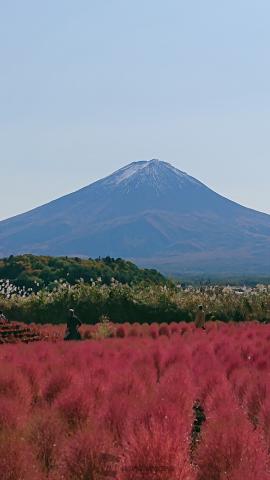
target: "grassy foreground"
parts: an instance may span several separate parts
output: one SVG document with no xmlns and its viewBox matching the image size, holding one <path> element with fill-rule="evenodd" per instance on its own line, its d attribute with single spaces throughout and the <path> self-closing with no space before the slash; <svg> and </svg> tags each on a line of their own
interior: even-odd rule
<svg viewBox="0 0 270 480">
<path fill-rule="evenodd" d="M 0 349 L 0 435 L 1 479 L 46 480 L 99 480 L 107 478 L 122 480 L 269 480 L 270 417 L 270 394 L 268 378 L 270 370 L 270 326 L 253 323 L 242 323 L 237 325 L 211 325 L 206 332 L 189 327 L 183 336 L 176 331 L 169 336 L 163 335 L 158 338 L 118 338 L 70 343 L 58 342 L 38 342 L 34 344 L 2 345 Z"/>
</svg>

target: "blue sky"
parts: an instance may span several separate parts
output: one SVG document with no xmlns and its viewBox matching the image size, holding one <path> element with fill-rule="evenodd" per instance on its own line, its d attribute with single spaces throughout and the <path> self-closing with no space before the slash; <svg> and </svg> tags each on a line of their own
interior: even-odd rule
<svg viewBox="0 0 270 480">
<path fill-rule="evenodd" d="M 48 0 L 44 2 L 33 0 L 0 0 L 0 136 L 1 188 L 0 219 L 22 212 L 90 183 L 133 161 L 160 158 L 193 175 L 221 194 L 250 207 L 270 213 L 269 192 L 270 166 L 269 158 L 270 146 L 270 2 L 266 0 L 243 0 L 220 2 L 213 0 L 76 0 Z"/>
</svg>

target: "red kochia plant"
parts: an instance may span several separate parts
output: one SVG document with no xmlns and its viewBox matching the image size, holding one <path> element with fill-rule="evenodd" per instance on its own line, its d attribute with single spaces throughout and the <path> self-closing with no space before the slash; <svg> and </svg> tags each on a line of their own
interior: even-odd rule
<svg viewBox="0 0 270 480">
<path fill-rule="evenodd" d="M 38 471 L 38 467 L 35 462 L 31 451 L 28 446 L 16 431 L 12 434 L 6 435 L 0 435 L 0 476 L 1 480 L 37 480 L 42 479 Z"/>
<path fill-rule="evenodd" d="M 76 391 L 72 388 L 70 388 L 61 395 L 55 403 L 54 406 L 58 411 L 61 417 L 70 429 L 75 429 L 84 425 L 87 421 L 89 413 L 89 401 L 86 394 L 82 391 Z"/>
<path fill-rule="evenodd" d="M 128 332 L 128 336 L 131 337 L 137 337 L 139 336 L 138 329 L 135 327 L 131 326 Z"/>
<path fill-rule="evenodd" d="M 74 342 L 42 342 L 31 345 L 0 345 L 0 480 L 62 480 L 114 478 L 120 480 L 270 480 L 269 468 L 270 436 L 270 390 L 268 379 L 270 372 L 270 326 L 253 324 L 209 325 L 207 332 L 194 328 L 192 323 L 179 325 L 179 334 L 184 327 L 185 335 L 170 334 L 175 325 L 163 325 L 169 329 L 169 335 L 158 335 L 159 325 L 132 325 L 139 337 L 129 338 L 130 325 L 117 326 L 125 329 L 125 337 Z M 201 407 L 205 420 L 196 433 L 196 441 L 192 442 L 193 428 L 198 427 L 195 404 Z M 150 338 L 151 331 L 157 333 L 157 339 Z M 53 332 L 55 327 L 45 327 Z"/>
<path fill-rule="evenodd" d="M 149 334 L 151 338 L 152 337 L 154 339 L 156 339 L 158 336 L 158 328 L 154 326 L 151 326 L 149 330 Z"/>
<path fill-rule="evenodd" d="M 0 397 L 0 432 L 6 430 L 12 430 L 25 420 L 26 416 L 26 411 L 24 411 L 24 407 L 19 401 L 15 399 L 13 400 L 9 398 Z"/>
<path fill-rule="evenodd" d="M 270 399 L 269 397 L 262 407 L 259 416 L 259 423 L 261 427 L 262 433 L 263 431 L 265 441 L 268 449 L 268 452 L 270 452 Z"/>
<path fill-rule="evenodd" d="M 7 363 L 4 368 L 0 368 L 0 396 L 3 396 L 14 399 L 15 398 L 22 400 L 28 396 L 27 385 L 22 375 L 14 369 L 12 365 Z"/>
<path fill-rule="evenodd" d="M 80 432 L 67 442 L 60 458 L 57 478 L 68 480 L 84 480 L 108 478 L 114 478 L 114 465 L 117 460 L 117 456 L 114 453 L 113 448 L 108 439 L 103 437 L 101 431 L 90 431 L 92 430 Z"/>
<path fill-rule="evenodd" d="M 28 427 L 28 439 L 31 446 L 31 450 L 35 456 L 42 470 L 48 475 L 51 470 L 55 467 L 57 459 L 60 453 L 65 431 L 60 419 L 54 411 L 47 409 L 43 409 L 35 415 L 33 417 Z"/>
<path fill-rule="evenodd" d="M 92 337 L 92 333 L 90 329 L 85 329 L 83 333 L 83 337 L 86 341 L 86 339 L 91 339 Z"/>
<path fill-rule="evenodd" d="M 132 408 L 130 402 L 126 394 L 121 395 L 114 395 L 109 401 L 104 409 L 101 413 L 102 424 L 106 430 L 119 445 L 121 445 L 124 437 L 125 437 L 125 431 L 127 419 L 131 414 L 130 410 L 135 411 L 134 405 Z M 125 415 L 122 414 L 125 412 Z"/>
<path fill-rule="evenodd" d="M 169 325 L 171 334 L 175 334 L 179 333 L 179 325 L 177 323 L 173 322 Z"/>
<path fill-rule="evenodd" d="M 116 328 L 116 337 L 119 338 L 124 338 L 126 335 L 125 328 L 122 326 L 120 326 Z"/>
<path fill-rule="evenodd" d="M 159 335 L 162 336 L 160 335 L 164 335 L 168 337 L 169 337 L 170 333 L 168 325 L 164 324 L 160 326 L 159 331 Z"/>
<path fill-rule="evenodd" d="M 170 431 L 170 421 L 166 426 L 166 418 L 151 417 L 151 415 L 146 415 L 145 420 L 132 426 L 127 435 L 127 441 L 124 445 L 123 451 L 121 455 L 121 460 L 118 466 L 118 476 L 119 480 L 142 480 L 146 479 L 151 480 L 195 480 L 194 472 L 189 462 L 187 446 L 187 440 L 185 436 L 185 430 L 181 433 L 181 429 L 175 432 L 173 428 Z"/>
<path fill-rule="evenodd" d="M 231 412 L 225 416 L 219 416 L 212 419 L 205 423 L 202 434 L 202 438 L 195 457 L 195 462 L 198 468 L 198 473 L 197 480 L 212 480 L 229 479 L 242 480 L 247 477 L 250 480 L 264 480 L 269 479 L 267 463 L 267 452 L 258 434 L 252 428 L 244 416 L 239 409 Z"/>
<path fill-rule="evenodd" d="M 53 373 L 48 382 L 45 386 L 43 393 L 43 398 L 50 404 L 55 400 L 62 391 L 69 387 L 71 378 L 68 372 L 64 372 L 61 368 L 61 371 L 57 371 L 56 373 Z"/>
</svg>

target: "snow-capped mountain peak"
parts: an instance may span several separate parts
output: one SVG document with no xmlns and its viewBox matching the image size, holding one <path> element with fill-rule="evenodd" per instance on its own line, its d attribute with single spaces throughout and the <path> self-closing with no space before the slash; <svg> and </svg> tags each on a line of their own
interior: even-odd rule
<svg viewBox="0 0 270 480">
<path fill-rule="evenodd" d="M 143 170 L 148 162 L 144 161 L 137 161 L 139 162 L 134 162 L 120 169 L 104 179 L 105 182 L 110 185 L 118 185 L 122 182 L 128 181 L 131 177 L 135 175 L 141 170 Z"/>
<path fill-rule="evenodd" d="M 102 182 L 109 186 L 118 186 L 122 184 L 127 186 L 131 184 L 137 185 L 143 183 L 147 183 L 147 182 L 158 189 L 162 189 L 172 181 L 176 182 L 180 185 L 187 183 L 191 183 L 201 185 L 201 183 L 182 171 L 174 167 L 168 163 L 157 159 L 153 159 L 148 161 L 140 161 L 134 162 L 120 169 L 104 179 Z"/>
</svg>

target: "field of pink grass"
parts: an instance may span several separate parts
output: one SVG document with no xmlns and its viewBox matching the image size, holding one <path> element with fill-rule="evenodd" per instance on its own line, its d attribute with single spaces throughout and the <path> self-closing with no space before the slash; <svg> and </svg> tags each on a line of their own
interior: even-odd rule
<svg viewBox="0 0 270 480">
<path fill-rule="evenodd" d="M 270 480 L 270 326 L 248 323 L 226 325 L 209 323 L 206 331 L 196 330 L 193 325 L 134 326 L 130 325 L 118 326 L 113 337 L 100 340 L 89 339 L 83 342 L 39 342 L 31 344 L 2 345 L 0 351 L 0 480 L 99 480 L 103 479 L 134 480 Z M 194 435 L 196 421 L 195 401 L 203 412 L 204 420 Z"/>
</svg>

